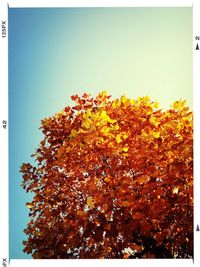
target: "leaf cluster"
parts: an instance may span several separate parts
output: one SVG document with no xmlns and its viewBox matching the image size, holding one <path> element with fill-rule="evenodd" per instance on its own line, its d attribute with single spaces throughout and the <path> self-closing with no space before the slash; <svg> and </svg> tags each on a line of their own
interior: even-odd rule
<svg viewBox="0 0 200 267">
<path fill-rule="evenodd" d="M 158 103 L 151 101 L 149 97 L 138 97 L 138 99 L 130 99 L 125 96 L 112 100 L 105 90 L 94 98 L 85 93 L 81 98 L 77 95 L 71 97 L 75 104 L 72 108 L 68 106 L 63 110 L 52 117 L 46 118 L 41 121 L 41 127 L 44 137 L 33 156 L 36 162 L 35 167 L 29 163 L 22 164 L 21 170 L 23 177 L 22 185 L 26 191 L 34 193 L 33 201 L 28 203 L 30 221 L 25 230 L 28 238 L 24 243 L 24 251 L 36 258 L 129 258 L 153 257 L 184 258 L 192 257 L 193 249 L 193 131 L 192 120 L 193 114 L 182 100 L 176 101 L 169 110 L 164 111 L 158 108 Z"/>
</svg>

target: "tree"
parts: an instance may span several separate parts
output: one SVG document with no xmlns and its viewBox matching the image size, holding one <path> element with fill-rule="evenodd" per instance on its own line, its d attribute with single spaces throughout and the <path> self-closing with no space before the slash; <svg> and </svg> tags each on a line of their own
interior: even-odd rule
<svg viewBox="0 0 200 267">
<path fill-rule="evenodd" d="M 114 100 L 104 90 L 94 98 L 85 93 L 81 98 L 77 95 L 71 97 L 76 106 L 66 108 L 52 117 L 42 119 L 41 128 L 44 138 L 33 156 L 36 162 L 35 166 L 28 163 L 22 164 L 21 169 L 23 176 L 23 181 L 22 185 L 26 191 L 34 193 L 33 201 L 28 203 L 30 221 L 25 231 L 29 238 L 24 242 L 24 252 L 32 254 L 33 258 L 149 258 L 191 258 L 193 253 L 193 140 L 192 113 L 182 100 L 176 101 L 169 110 L 158 109 L 158 103 L 152 101 L 147 97 L 139 97 L 135 100 L 129 99 L 124 96 Z"/>
</svg>

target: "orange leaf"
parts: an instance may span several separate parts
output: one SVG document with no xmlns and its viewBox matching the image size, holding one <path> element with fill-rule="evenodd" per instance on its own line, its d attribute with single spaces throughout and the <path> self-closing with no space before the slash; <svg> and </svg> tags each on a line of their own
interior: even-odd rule
<svg viewBox="0 0 200 267">
<path fill-rule="evenodd" d="M 94 208 L 94 205 L 92 197 L 87 197 L 87 204 L 90 208 Z"/>
<path fill-rule="evenodd" d="M 132 243 L 128 245 L 130 248 L 138 253 L 142 252 L 144 248 L 143 246 L 135 244 L 136 243 Z"/>
<path fill-rule="evenodd" d="M 140 212 L 137 212 L 132 214 L 133 219 L 140 220 L 144 219 L 145 218 L 144 214 Z"/>
<path fill-rule="evenodd" d="M 137 183 L 141 184 L 148 183 L 146 182 L 150 181 L 150 177 L 147 175 L 142 175 L 138 177 L 136 181 Z"/>
<path fill-rule="evenodd" d="M 77 215 L 81 216 L 85 215 L 85 211 L 78 210 L 77 213 Z"/>
<path fill-rule="evenodd" d="M 124 207 L 130 207 L 130 203 L 127 201 L 123 201 L 122 204 Z"/>
</svg>

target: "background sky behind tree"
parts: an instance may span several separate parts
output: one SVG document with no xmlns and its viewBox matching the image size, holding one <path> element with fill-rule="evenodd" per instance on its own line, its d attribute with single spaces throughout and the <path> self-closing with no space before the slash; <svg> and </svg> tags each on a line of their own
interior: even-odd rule
<svg viewBox="0 0 200 267">
<path fill-rule="evenodd" d="M 71 103 L 70 96 L 77 93 L 82 95 L 85 91 L 94 95 L 103 90 L 108 90 L 114 99 L 124 94 L 131 98 L 148 95 L 154 100 L 160 102 L 160 107 L 168 108 L 172 102 L 181 98 L 188 100 L 188 104 L 192 109 L 192 8 L 93 8 L 9 9 L 9 117 L 10 143 L 9 147 L 10 161 L 10 259 L 30 257 L 22 252 L 23 247 L 22 242 L 26 237 L 23 231 L 28 221 L 28 209 L 24 204 L 33 197 L 27 194 L 20 186 L 22 179 L 18 169 L 23 162 L 32 162 L 31 156 L 43 136 L 39 129 L 41 118 L 53 115 Z"/>
</svg>

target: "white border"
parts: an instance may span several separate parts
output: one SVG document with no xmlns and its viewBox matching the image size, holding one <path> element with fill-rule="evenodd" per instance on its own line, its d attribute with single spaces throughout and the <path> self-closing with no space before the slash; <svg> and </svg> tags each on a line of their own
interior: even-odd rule
<svg viewBox="0 0 200 267">
<path fill-rule="evenodd" d="M 54 267 L 70 266 L 77 267 L 75 266 L 94 267 L 103 267 L 101 266 L 108 267 L 112 266 L 115 267 L 127 266 L 134 267 L 148 266 L 156 267 L 160 267 L 164 265 L 168 267 L 177 267 L 178 264 L 182 267 L 194 266 L 193 265 L 192 260 L 183 259 L 177 260 L 179 259 L 150 259 L 152 260 L 144 259 L 130 259 L 126 260 L 122 259 L 96 260 L 90 259 L 89 260 L 85 259 L 81 260 L 74 259 L 72 260 L 12 260 L 10 266 L 19 267 L 23 266 L 30 267 L 34 266 L 41 267 L 47 266 Z"/>
<path fill-rule="evenodd" d="M 177 265 L 184 266 L 200 265 L 200 232 L 196 232 L 196 227 L 198 223 L 200 226 L 200 212 L 199 208 L 200 200 L 200 180 L 199 175 L 200 149 L 200 115 L 199 111 L 200 107 L 200 51 L 195 51 L 196 44 L 195 37 L 196 35 L 200 36 L 200 4 L 199 0 L 156 0 L 152 1 L 148 0 L 101 0 L 97 1 L 93 0 L 68 0 L 64 1 L 24 0 L 9 0 L 11 1 L 1 0 L 0 5 L 0 20 L 7 20 L 8 24 L 7 13 L 7 4 L 10 7 L 26 7 L 30 8 L 35 7 L 146 7 L 168 7 L 193 6 L 193 75 L 194 109 L 194 158 L 196 163 L 194 166 L 194 248 L 194 262 L 191 260 L 169 260 L 165 259 L 147 260 L 94 260 L 66 260 L 39 260 L 10 260 L 10 266 L 45 266 L 62 266 L 67 264 L 69 266 L 79 266 L 83 265 L 88 266 L 92 266 L 96 265 L 96 267 L 101 265 L 108 266 L 113 263 L 116 266 L 132 266 L 133 264 L 136 266 L 142 265 L 147 266 L 160 266 L 164 264 L 166 266 L 173 266 Z M 0 239 L 0 259 L 5 258 L 9 259 L 9 254 L 8 246 L 9 242 L 8 237 L 8 182 L 4 177 L 8 177 L 8 127 L 5 131 L 0 123 L 0 149 L 4 151 L 0 160 L 1 181 L 0 192 L 0 212 L 1 216 Z M 8 34 L 6 40 L 2 40 L 0 35 L 0 80 L 1 84 L 0 111 L 0 120 L 8 120 L 8 40 Z"/>
<path fill-rule="evenodd" d="M 199 165 L 200 159 L 200 103 L 200 50 L 196 50 L 197 42 L 200 47 L 200 41 L 195 40 L 196 35 L 200 37 L 200 1 L 195 0 L 193 7 L 193 84 L 194 106 L 194 263 L 198 262 L 200 264 L 200 232 L 195 231 L 198 223 L 200 228 L 200 163 Z"/>
<path fill-rule="evenodd" d="M 10 0 L 9 2 L 8 0 L 10 8 L 11 7 L 117 7 L 129 7 L 134 6 L 132 7 L 164 6 L 192 6 L 192 0 L 138 0 L 62 0 L 55 1 L 35 0 L 36 1 L 28 0 Z"/>
<path fill-rule="evenodd" d="M 7 258 L 8 262 L 9 244 L 9 228 L 8 213 L 9 209 L 8 202 L 8 146 L 8 31 L 7 31 L 5 39 L 1 37 L 1 30 L 0 33 L 0 83 L 1 81 L 0 88 L 1 92 L 0 99 L 0 154 L 0 186 L 0 223 L 1 221 L 0 230 L 0 259 L 2 264 L 3 258 Z M 0 2 L 0 26 L 2 21 L 6 21 L 7 27 L 8 30 L 8 19 L 7 20 L 8 14 L 7 4 L 4 0 L 4 2 Z M 2 123 L 3 119 L 7 121 L 7 129 L 4 129 Z"/>
</svg>

